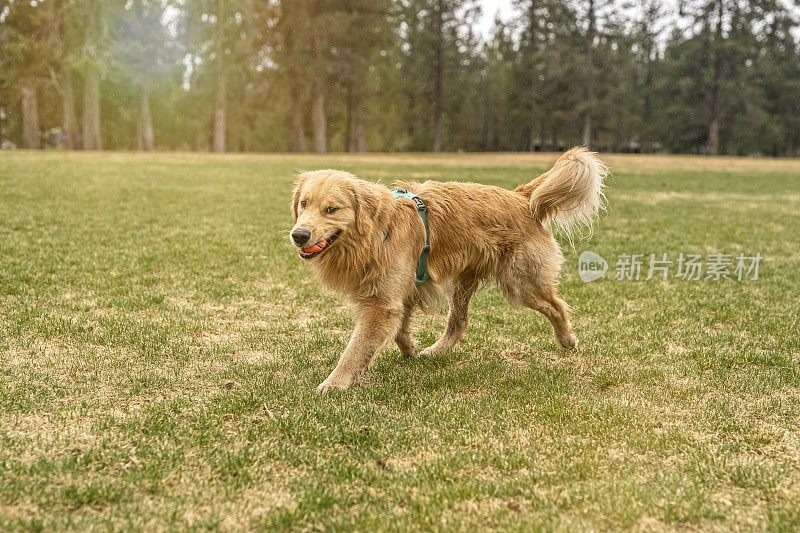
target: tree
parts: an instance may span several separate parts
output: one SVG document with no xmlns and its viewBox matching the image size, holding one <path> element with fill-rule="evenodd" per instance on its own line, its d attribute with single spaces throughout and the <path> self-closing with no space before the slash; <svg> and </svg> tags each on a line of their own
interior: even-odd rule
<svg viewBox="0 0 800 533">
<path fill-rule="evenodd" d="M 433 7 L 433 32 L 434 36 L 432 73 L 434 89 L 433 90 L 433 101 L 432 103 L 434 136 L 432 149 L 435 153 L 441 150 L 441 132 L 443 89 L 444 63 L 444 43 L 445 37 L 444 32 L 445 0 L 435 0 Z"/>
<path fill-rule="evenodd" d="M 208 115 L 191 119 L 195 126 L 193 145 L 214 151 L 245 150 L 254 137 L 260 137 L 260 132 L 255 131 L 255 116 L 262 112 L 257 106 L 264 107 L 265 102 L 256 98 L 263 91 L 273 93 L 271 74 L 276 70 L 277 52 L 280 48 L 279 40 L 272 31 L 278 20 L 277 9 L 273 4 L 256 0 L 198 0 L 182 5 L 182 29 L 179 36 L 184 63 L 191 63 L 181 80 L 188 97 L 187 108 L 205 107 L 211 111 Z M 286 102 L 282 99 L 271 102 L 277 106 Z M 286 139 L 288 134 L 282 131 L 281 138 Z M 280 146 L 279 150 L 285 150 L 287 146 Z"/>
<path fill-rule="evenodd" d="M 721 91 L 724 45 L 723 27 L 725 12 L 724 0 L 716 0 L 709 3 L 707 10 L 708 23 L 714 25 L 713 37 L 710 44 L 712 60 L 712 76 L 710 89 L 711 99 L 708 132 L 707 153 L 711 155 L 719 154 L 719 128 L 721 109 Z M 714 13 L 717 21 L 712 20 Z"/>
<path fill-rule="evenodd" d="M 284 0 L 279 23 L 279 30 L 282 36 L 282 45 L 280 57 L 282 61 L 281 66 L 285 76 L 290 103 L 290 137 L 289 150 L 295 152 L 302 152 L 306 151 L 305 132 L 305 123 L 302 87 L 308 85 L 301 75 L 299 66 L 310 61 L 312 42 L 303 42 L 303 36 L 316 31 L 308 27 L 309 8 L 304 2 L 297 0 Z"/>
<path fill-rule="evenodd" d="M 126 3 L 124 10 L 121 14 L 115 52 L 115 63 L 123 78 L 131 81 L 138 89 L 137 124 L 136 145 L 137 149 L 150 151 L 155 149 L 155 137 L 150 98 L 154 84 L 163 76 L 169 73 L 178 61 L 178 51 L 170 41 L 162 21 L 165 15 L 165 5 L 159 1 L 149 0 L 132 0 Z"/>
<path fill-rule="evenodd" d="M 19 95 L 23 146 L 27 148 L 36 149 L 41 147 L 41 134 L 38 96 L 40 81 L 47 78 L 49 65 L 52 59 L 52 49 L 50 39 L 50 31 L 52 27 L 51 12 L 34 3 L 24 2 L 7 3 L 3 10 L 0 56 L 0 74 L 3 84 Z"/>
<path fill-rule="evenodd" d="M 327 81 L 325 61 L 323 51 L 325 47 L 325 38 L 321 16 L 321 12 L 317 12 L 315 19 L 315 26 L 313 30 L 312 44 L 314 71 L 312 85 L 313 94 L 312 99 L 312 127 L 314 152 L 323 153 L 327 152 L 327 127 L 326 94 L 325 88 Z"/>
<path fill-rule="evenodd" d="M 580 109 L 583 97 L 578 102 L 575 87 L 584 87 L 583 77 L 577 74 L 583 70 L 584 61 L 578 64 L 578 60 L 585 54 L 586 46 L 579 39 L 575 12 L 571 5 L 560 0 L 520 0 L 515 3 L 520 14 L 516 24 L 519 35 L 516 51 L 510 55 L 514 65 L 515 82 L 509 87 L 510 105 L 518 110 L 510 118 L 513 130 L 523 137 L 513 143 L 513 149 L 533 150 L 548 145 L 557 145 L 561 142 L 555 139 L 561 135 L 561 125 L 570 109 Z M 551 138 L 547 141 L 548 131 Z"/>
<path fill-rule="evenodd" d="M 367 152 L 367 124 L 369 117 L 368 102 L 370 95 L 367 91 L 369 84 L 369 78 L 380 55 L 380 50 L 388 41 L 389 30 L 386 24 L 388 18 L 389 8 L 388 0 L 348 0 L 337 3 L 337 9 L 327 10 L 326 17 L 330 24 L 327 34 L 331 60 L 336 76 L 340 81 L 340 89 L 343 96 L 345 117 L 344 132 L 344 150 L 351 152 Z"/>
<path fill-rule="evenodd" d="M 515 0 L 514 16 L 497 24 L 489 40 L 476 32 L 477 0 L 193 0 L 128 0 L 119 3 L 94 0 L 0 0 L 0 89 L 4 136 L 18 145 L 35 147 L 43 140 L 76 147 L 82 130 L 85 148 L 159 148 L 242 151 L 325 150 L 559 150 L 583 141 L 600 150 L 789 155 L 800 154 L 800 49 L 797 14 L 789 0 L 680 0 L 682 16 L 670 17 L 667 0 L 642 0 L 634 11 L 632 0 Z"/>
<path fill-rule="evenodd" d="M 792 33 L 798 26 L 797 13 L 781 3 L 770 0 L 755 0 L 754 5 L 755 23 L 769 21 L 762 25 L 763 31 L 760 39 L 756 41 L 754 55 L 760 60 L 753 62 L 753 71 L 748 85 L 761 88 L 760 100 L 763 116 L 741 126 L 749 131 L 753 131 L 764 153 L 773 156 L 788 154 L 797 154 L 800 147 L 800 49 Z M 752 139 L 747 145 L 755 144 L 756 139 Z"/>
<path fill-rule="evenodd" d="M 50 66 L 50 78 L 53 86 L 61 98 L 62 114 L 62 127 L 67 140 L 67 146 L 71 149 L 79 149 L 80 133 L 75 103 L 75 95 L 73 77 L 80 44 L 77 33 L 77 17 L 80 16 L 74 2 L 67 0 L 54 0 L 51 5 L 54 30 L 52 33 L 54 58 L 53 62 Z"/>
<path fill-rule="evenodd" d="M 291 121 L 290 150 L 296 152 L 302 152 L 306 151 L 305 142 L 304 115 L 301 97 L 299 78 L 293 62 L 287 69 L 287 73 L 289 78 L 289 93 L 291 104 Z M 290 50 L 294 48 L 294 34 L 291 25 L 287 25 L 284 31 L 284 39 L 285 47 Z"/>
<path fill-rule="evenodd" d="M 108 44 L 107 21 L 107 11 L 106 4 L 97 0 L 82 0 L 85 16 L 83 58 L 84 75 L 83 104 L 83 149 L 88 150 L 102 150 L 101 117 L 101 80 L 106 48 Z"/>
<path fill-rule="evenodd" d="M 739 0 L 697 0 L 693 2 L 687 0 L 682 6 L 683 12 L 691 22 L 686 31 L 674 30 L 666 50 L 665 75 L 661 82 L 667 93 L 676 92 L 669 87 L 669 81 L 681 80 L 681 84 L 686 90 L 680 95 L 674 95 L 675 105 L 664 101 L 678 115 L 684 115 L 682 131 L 668 133 L 685 137 L 678 142 L 671 142 L 676 149 L 686 150 L 689 144 L 693 150 L 712 155 L 727 152 L 727 141 L 732 139 L 731 132 L 726 130 L 729 123 L 736 120 L 735 116 L 740 110 L 751 108 L 758 99 L 758 92 L 745 96 L 739 80 L 748 77 L 749 65 L 760 59 L 754 55 L 756 38 L 754 31 L 763 25 L 750 3 Z M 685 106 L 685 111 L 678 109 L 678 105 Z"/>
<path fill-rule="evenodd" d="M 226 19 L 225 0 L 217 0 L 216 29 L 217 27 L 216 44 L 216 80 L 214 106 L 213 135 L 213 151 L 218 153 L 225 152 L 226 148 L 226 104 L 225 61 L 225 23 Z"/>
<path fill-rule="evenodd" d="M 587 0 L 587 16 L 586 45 L 586 82 L 585 107 L 583 119 L 582 142 L 585 146 L 590 146 L 592 137 L 592 115 L 595 96 L 594 91 L 595 71 L 593 55 L 596 21 L 595 0 Z"/>
<path fill-rule="evenodd" d="M 646 0 L 642 6 L 641 15 L 636 26 L 634 38 L 637 49 L 637 56 L 634 60 L 639 72 L 635 82 L 639 92 L 642 96 L 641 123 L 642 127 L 639 137 L 645 151 L 652 151 L 657 130 L 653 129 L 654 123 L 654 78 L 656 74 L 658 46 L 657 41 L 662 32 L 658 22 L 663 18 L 665 9 L 661 0 Z"/>
<path fill-rule="evenodd" d="M 604 21 L 600 18 L 606 19 L 614 12 L 614 8 L 618 6 L 613 0 L 580 0 L 584 13 L 585 32 L 584 59 L 584 100 L 583 105 L 581 142 L 586 146 L 591 146 L 594 133 L 593 118 L 596 111 L 596 67 L 595 50 L 598 33 L 604 33 L 602 25 Z"/>
<path fill-rule="evenodd" d="M 408 116 L 408 131 L 412 133 L 412 148 L 424 148 L 438 152 L 446 145 L 445 134 L 447 112 L 448 100 L 456 100 L 457 96 L 448 93 L 449 82 L 456 78 L 464 60 L 469 65 L 475 64 L 469 56 L 479 53 L 474 35 L 468 28 L 480 10 L 475 0 L 405 0 L 401 5 L 399 19 L 403 25 L 399 32 L 401 50 L 404 57 L 401 68 L 405 70 L 403 77 L 406 83 L 411 84 L 406 97 L 414 106 Z M 429 103 L 429 108 L 422 107 L 422 102 Z M 423 124 L 424 128 L 416 126 L 417 121 Z"/>
<path fill-rule="evenodd" d="M 24 145 L 26 148 L 35 149 L 41 148 L 41 131 L 39 125 L 39 118 L 37 100 L 37 79 L 33 76 L 28 76 L 21 82 L 23 126 L 23 133 Z"/>
<path fill-rule="evenodd" d="M 540 75 L 539 68 L 541 58 L 539 53 L 540 25 L 543 18 L 539 9 L 542 3 L 540 0 L 528 0 L 517 4 L 522 11 L 521 15 L 523 28 L 523 32 L 521 36 L 520 49 L 522 53 L 521 64 L 521 80 L 525 94 L 525 107 L 529 120 L 527 142 L 527 151 L 533 151 L 536 145 L 537 129 L 535 119 L 540 101 L 539 96 Z"/>
</svg>

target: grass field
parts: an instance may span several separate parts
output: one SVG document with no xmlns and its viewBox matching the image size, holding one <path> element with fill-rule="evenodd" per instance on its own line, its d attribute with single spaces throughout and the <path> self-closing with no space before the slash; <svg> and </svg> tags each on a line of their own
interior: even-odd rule
<svg viewBox="0 0 800 533">
<path fill-rule="evenodd" d="M 353 323 L 339 297 L 321 291 L 288 244 L 288 195 L 294 171 L 333 166 L 386 182 L 399 178 L 478 181 L 510 187 L 528 180 L 553 162 L 555 155 L 228 156 L 0 152 L 0 529 L 309 529 L 360 530 L 593 529 L 800 530 L 800 162 L 676 157 L 609 157 L 615 174 L 607 193 L 610 206 L 592 239 L 568 249 L 561 290 L 574 310 L 573 323 L 582 345 L 574 353 L 559 349 L 543 316 L 508 306 L 495 288 L 482 291 L 473 301 L 468 336 L 450 355 L 434 358 L 402 358 L 395 347 L 384 352 L 358 388 L 319 396 L 313 390 L 333 367 Z M 614 281 L 614 260 L 622 253 L 668 253 L 673 261 L 679 253 L 763 255 L 759 279 Z M 577 256 L 593 249 L 611 263 L 606 279 L 586 284 L 577 277 Z M 416 338 L 430 344 L 443 324 L 441 313 L 417 319 Z"/>
</svg>

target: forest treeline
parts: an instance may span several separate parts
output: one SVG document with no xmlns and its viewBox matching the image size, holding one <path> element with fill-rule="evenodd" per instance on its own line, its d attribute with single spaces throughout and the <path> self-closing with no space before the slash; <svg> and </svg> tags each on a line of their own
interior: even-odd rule
<svg viewBox="0 0 800 533">
<path fill-rule="evenodd" d="M 549 150 L 581 143 L 602 150 L 737 154 L 800 155 L 800 50 L 796 0 L 517 0 L 511 20 L 496 20 L 488 38 L 476 30 L 481 5 L 471 0 L 0 0 L 0 135 L 3 145 L 36 148 L 55 145 L 75 149 L 165 149 L 231 151 L 330 151 Z"/>
</svg>

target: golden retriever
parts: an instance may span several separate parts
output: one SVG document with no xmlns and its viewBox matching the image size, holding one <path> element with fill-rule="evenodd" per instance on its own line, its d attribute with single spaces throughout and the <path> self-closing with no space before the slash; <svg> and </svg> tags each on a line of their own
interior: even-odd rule
<svg viewBox="0 0 800 533">
<path fill-rule="evenodd" d="M 595 154 L 582 147 L 567 151 L 550 170 L 514 191 L 481 184 L 430 181 L 398 184 L 425 201 L 429 222 L 430 253 L 427 265 L 428 281 L 415 284 L 416 271 L 425 238 L 424 226 L 414 200 L 394 197 L 391 189 L 338 170 L 316 170 L 298 175 L 291 200 L 293 223 L 289 239 L 323 285 L 348 297 L 354 305 L 357 324 L 333 372 L 316 388 L 320 391 L 349 388 L 378 352 L 393 338 L 402 353 L 409 356 L 418 352 L 410 333 L 413 310 L 438 293 L 449 298 L 449 310 L 446 328 L 435 343 L 419 353 L 431 356 L 449 351 L 461 338 L 466 330 L 468 304 L 475 291 L 485 282 L 496 281 L 510 302 L 540 311 L 551 323 L 557 340 L 566 349 L 576 348 L 577 340 L 570 323 L 568 307 L 555 288 L 564 257 L 549 227 L 570 231 L 582 224 L 591 224 L 603 200 L 602 187 L 608 168 Z"/>
</svg>

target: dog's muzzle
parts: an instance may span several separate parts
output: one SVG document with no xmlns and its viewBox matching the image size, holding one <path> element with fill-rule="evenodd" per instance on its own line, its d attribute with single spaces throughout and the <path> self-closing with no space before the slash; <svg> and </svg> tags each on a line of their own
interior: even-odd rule
<svg viewBox="0 0 800 533">
<path fill-rule="evenodd" d="M 332 245 L 339 236 L 341 232 L 337 232 L 326 239 L 323 239 L 311 245 L 300 247 L 299 254 L 302 259 L 310 259 L 317 256 Z"/>
</svg>

